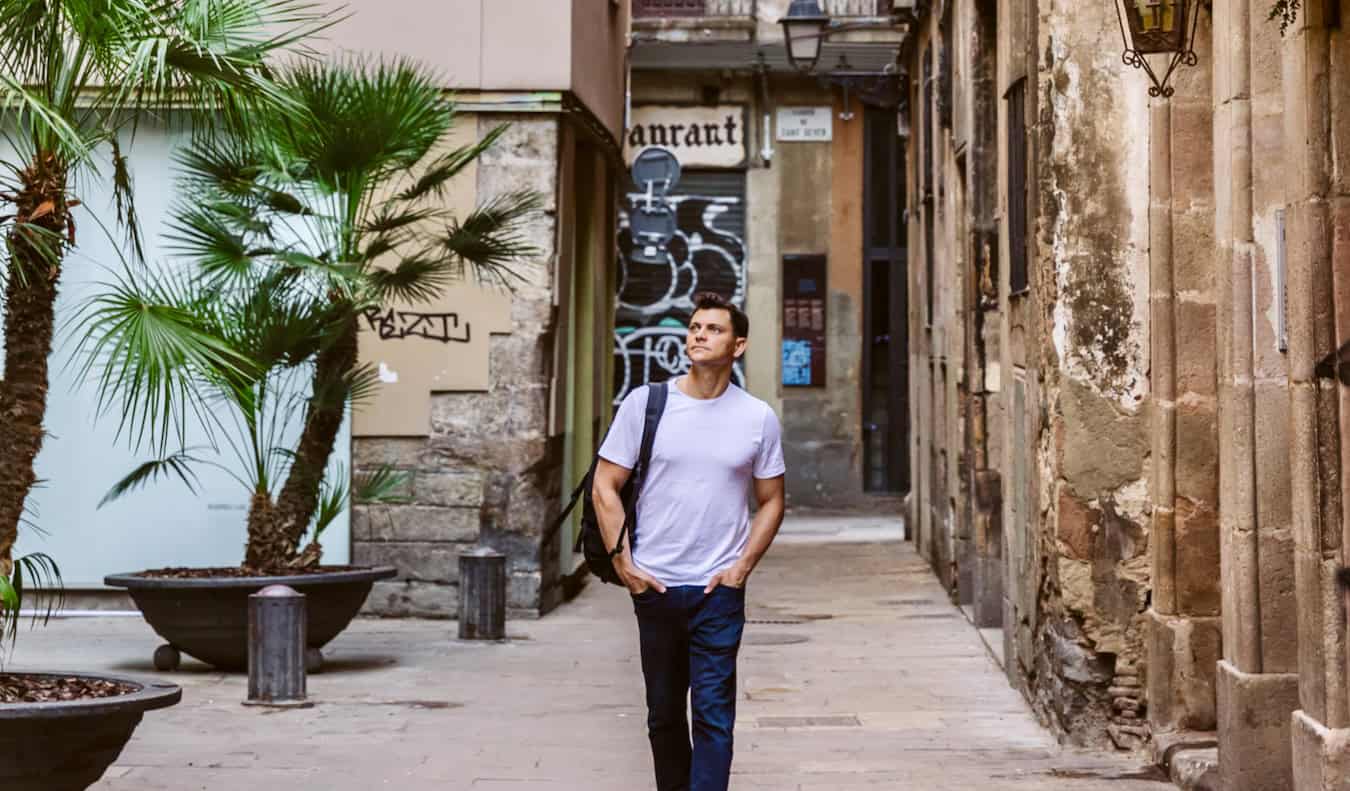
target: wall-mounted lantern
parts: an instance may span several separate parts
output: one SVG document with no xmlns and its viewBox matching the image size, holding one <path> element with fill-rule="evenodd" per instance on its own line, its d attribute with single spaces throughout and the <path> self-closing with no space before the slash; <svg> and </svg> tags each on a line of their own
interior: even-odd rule
<svg viewBox="0 0 1350 791">
<path fill-rule="evenodd" d="M 1194 51 L 1194 41 L 1198 23 L 1200 0 L 1112 0 L 1116 5 L 1125 49 L 1122 56 L 1124 64 L 1145 70 L 1153 84 L 1149 89 L 1149 96 L 1171 98 L 1175 89 L 1167 83 L 1178 65 L 1196 66 L 1199 58 Z M 1151 55 L 1167 55 L 1166 69 L 1159 75 L 1146 58 Z"/>
</svg>

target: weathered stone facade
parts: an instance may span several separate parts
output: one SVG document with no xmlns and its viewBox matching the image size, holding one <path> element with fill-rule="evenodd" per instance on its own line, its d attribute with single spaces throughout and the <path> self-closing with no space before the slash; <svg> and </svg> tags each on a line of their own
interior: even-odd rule
<svg viewBox="0 0 1350 791">
<path fill-rule="evenodd" d="M 922 550 L 962 601 L 973 604 L 980 624 L 1006 627 L 1008 672 L 1045 717 L 1081 743 L 1142 744 L 1142 665 L 1149 570 L 1147 353 L 1149 349 L 1147 240 L 1137 237 L 1147 211 L 1146 183 L 1128 164 L 1143 159 L 1142 142 L 1129 136 L 1131 103 L 1143 109 L 1120 76 L 1110 30 L 1093 14 L 1056 14 L 1032 4 L 1024 18 L 1016 8 L 976 2 L 948 2 L 924 17 L 911 48 L 911 75 L 934 74 L 935 91 L 915 84 L 911 149 L 918 211 L 910 235 L 921 241 L 911 259 L 912 294 L 924 294 L 933 278 L 934 316 L 912 302 L 914 394 L 921 427 L 913 463 L 922 481 L 913 489 L 912 514 Z M 1026 127 L 1026 250 L 1009 231 L 1008 145 L 1010 124 Z M 1027 261 L 1027 289 L 1014 287 L 1011 267 L 1019 254 Z M 1010 117 L 1008 94 L 1022 90 L 1024 117 Z M 959 108 L 949 123 L 940 105 L 947 100 Z"/>
<path fill-rule="evenodd" d="M 508 555 L 508 606 L 519 614 L 545 612 L 561 599 L 558 546 L 540 547 L 540 536 L 559 506 L 562 456 L 559 438 L 549 436 L 549 404 L 553 372 L 553 278 L 557 251 L 558 171 L 561 121 L 555 116 L 505 117 L 484 114 L 473 117 L 483 134 L 504 121 L 511 128 L 483 157 L 477 172 L 477 193 L 481 200 L 527 188 L 541 193 L 544 204 L 529 228 L 528 241 L 540 251 L 537 258 L 518 268 L 523 278 L 512 296 L 512 333 L 491 338 L 490 365 L 491 390 L 479 393 L 433 393 L 428 438 L 356 438 L 352 450 L 357 473 L 386 465 L 411 474 L 410 503 L 394 505 L 357 504 L 353 511 L 353 556 L 356 563 L 389 564 L 399 568 L 399 579 L 377 584 L 366 609 L 381 614 L 452 618 L 457 608 L 458 552 L 482 542 Z"/>
<path fill-rule="evenodd" d="M 911 283 L 917 296 L 932 282 L 938 298 L 931 318 L 920 299 L 911 303 L 917 425 L 913 461 L 922 476 L 909 501 L 920 548 L 982 625 L 1003 624 L 1008 675 L 1046 719 L 1074 741 L 1130 748 L 1218 741 L 1223 788 L 1340 788 L 1349 715 L 1344 612 L 1332 578 L 1344 562 L 1350 382 L 1342 367 L 1350 324 L 1350 119 L 1349 2 L 1307 1 L 1283 36 L 1264 2 L 1216 2 L 1199 10 L 1195 65 L 1173 75 L 1174 97 L 1149 99 L 1145 75 L 1121 64 L 1119 29 L 1112 7 L 990 3 L 949 0 L 923 4 L 906 58 L 914 84 L 910 157 L 917 210 L 911 221 Z M 981 235 L 998 227 L 999 255 L 982 257 Z M 945 126 L 940 106 L 946 89 L 955 96 L 956 123 Z M 1026 228 L 1012 228 L 1019 188 L 1026 199 Z M 988 612 L 988 592 L 1002 589 L 1001 620 Z M 998 181 L 992 216 L 983 207 L 989 178 Z M 1014 182 L 1025 130 L 1025 187 Z M 1027 289 L 1017 289 L 1015 265 L 1025 255 Z M 992 92 L 986 85 L 990 52 L 997 64 Z M 1001 533 L 1000 556 L 986 538 Z M 986 512 L 1001 503 L 997 528 Z M 947 469 L 959 455 L 957 481 Z"/>
</svg>

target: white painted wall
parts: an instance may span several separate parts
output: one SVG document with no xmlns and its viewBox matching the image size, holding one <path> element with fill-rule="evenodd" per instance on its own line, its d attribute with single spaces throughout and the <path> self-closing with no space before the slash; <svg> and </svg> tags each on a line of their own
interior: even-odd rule
<svg viewBox="0 0 1350 791">
<path fill-rule="evenodd" d="M 231 566 L 242 562 L 246 540 L 245 521 L 249 492 L 226 472 L 203 466 L 198 469 L 201 485 L 196 495 L 176 480 L 149 485 L 99 509 L 97 505 L 109 488 L 150 455 L 134 453 L 116 437 L 120 414 L 98 415 L 96 385 L 77 382 L 79 366 L 70 363 L 75 351 L 72 318 L 79 306 L 122 268 L 108 176 L 112 169 L 106 160 L 99 163 L 99 175 L 83 173 L 77 192 L 84 204 L 76 214 L 78 247 L 65 264 L 58 303 L 58 328 L 51 368 L 52 378 L 46 424 L 49 434 L 37 462 L 37 476 L 46 482 L 29 497 L 40 532 L 21 527 L 17 553 L 44 552 L 55 558 L 69 588 L 100 587 L 104 575 L 167 566 Z M 129 149 L 148 261 L 162 262 L 164 222 L 172 199 L 173 165 L 170 158 L 174 143 L 186 133 L 143 124 Z M 350 528 L 346 513 L 324 533 L 325 563 L 342 564 L 350 560 Z M 334 461 L 350 471 L 350 427 L 344 425 Z M 228 451 L 215 457 L 205 450 L 198 454 L 238 467 Z M 188 439 L 191 446 L 209 444 L 200 431 Z"/>
</svg>

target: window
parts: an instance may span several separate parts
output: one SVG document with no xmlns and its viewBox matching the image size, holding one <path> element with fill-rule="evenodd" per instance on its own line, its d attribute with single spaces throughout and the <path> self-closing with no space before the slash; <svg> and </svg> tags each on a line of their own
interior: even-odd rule
<svg viewBox="0 0 1350 791">
<path fill-rule="evenodd" d="M 1026 81 L 1024 77 L 1013 84 L 1006 95 L 1007 107 L 1007 222 L 1009 237 L 1009 253 L 1010 293 L 1015 294 L 1025 291 L 1029 288 L 1027 236 L 1027 146 L 1025 118 Z"/>
</svg>

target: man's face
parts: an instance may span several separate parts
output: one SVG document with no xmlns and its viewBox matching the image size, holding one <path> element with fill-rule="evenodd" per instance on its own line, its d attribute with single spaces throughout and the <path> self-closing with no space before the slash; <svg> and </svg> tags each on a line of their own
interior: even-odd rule
<svg viewBox="0 0 1350 791">
<path fill-rule="evenodd" d="M 730 311 L 721 307 L 695 311 L 690 320 L 686 343 L 686 352 L 693 365 L 721 366 L 729 365 L 744 354 L 747 339 L 735 337 Z"/>
</svg>

